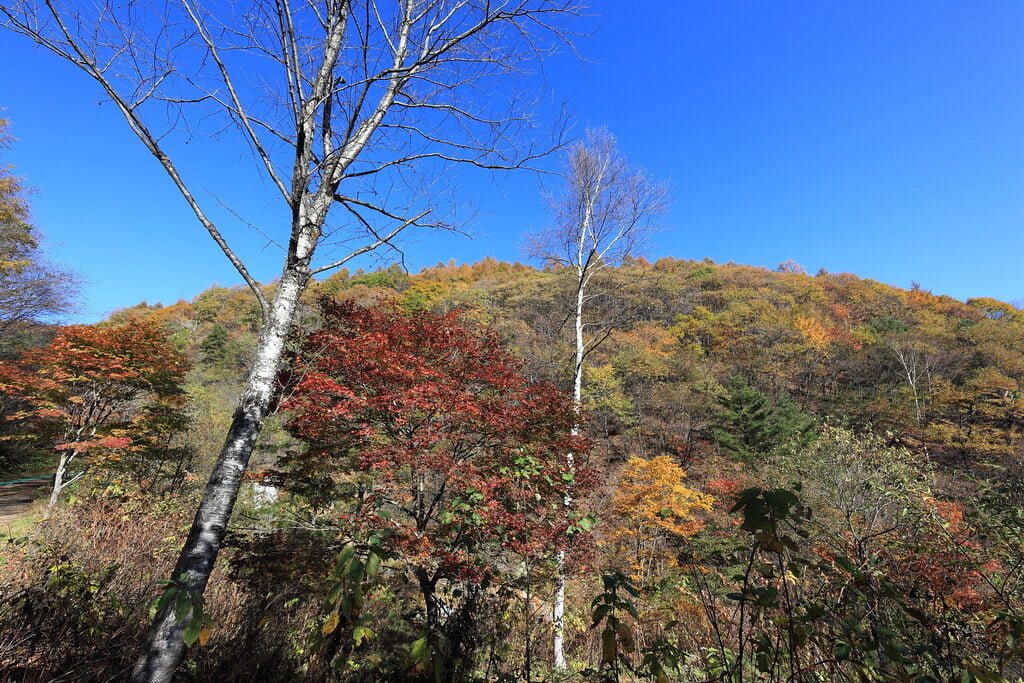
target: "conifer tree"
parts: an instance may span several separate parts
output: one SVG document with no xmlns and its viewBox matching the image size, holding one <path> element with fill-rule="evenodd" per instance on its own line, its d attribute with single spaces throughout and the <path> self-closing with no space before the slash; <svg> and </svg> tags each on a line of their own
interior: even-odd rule
<svg viewBox="0 0 1024 683">
<path fill-rule="evenodd" d="M 222 364 L 227 358 L 228 333 L 225 327 L 219 323 L 215 323 L 207 336 L 200 345 L 200 349 L 202 353 L 202 363 L 206 365 L 212 365 L 214 366 Z"/>
<path fill-rule="evenodd" d="M 719 446 L 743 462 L 750 463 L 761 457 L 774 455 L 780 452 L 798 449 L 810 441 L 814 420 L 802 412 L 792 400 L 784 396 L 774 400 L 746 382 L 743 378 L 735 376 L 726 383 L 727 394 L 719 400 L 723 409 L 716 417 L 712 429 Z"/>
</svg>

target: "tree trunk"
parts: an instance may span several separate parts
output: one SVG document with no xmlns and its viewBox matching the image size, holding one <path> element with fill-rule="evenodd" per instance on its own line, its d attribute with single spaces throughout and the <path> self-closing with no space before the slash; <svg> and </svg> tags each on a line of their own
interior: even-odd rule
<svg viewBox="0 0 1024 683">
<path fill-rule="evenodd" d="M 560 669 L 565 669 L 567 665 L 564 650 L 565 629 L 564 624 L 565 600 L 565 589 L 566 579 L 564 569 L 565 551 L 561 550 L 557 558 L 556 587 L 552 612 L 554 667 Z M 578 276 L 577 292 L 574 315 L 575 331 L 575 346 L 573 384 L 573 393 L 574 409 L 578 416 L 581 410 L 582 392 L 582 377 L 585 348 L 583 329 L 583 313 L 585 290 L 585 274 L 581 271 Z M 567 456 L 567 466 L 570 472 L 574 470 L 574 455 L 570 452 Z M 572 497 L 567 495 L 563 502 L 564 506 L 567 510 L 572 506 Z M 572 435 L 577 436 L 580 430 L 578 421 L 572 430 Z"/>
<path fill-rule="evenodd" d="M 247 383 L 234 414 L 225 443 L 215 464 L 188 536 L 172 574 L 172 580 L 177 581 L 184 575 L 184 585 L 199 595 L 204 591 L 219 552 L 239 489 L 264 418 L 269 407 L 284 345 L 298 305 L 299 298 L 309 279 L 308 272 L 292 267 L 285 270 L 264 323 Z M 154 622 L 144 654 L 137 660 L 132 677 L 133 683 L 169 683 L 184 651 L 183 634 L 191 618 L 179 622 L 175 619 L 173 601 Z"/>
<path fill-rule="evenodd" d="M 65 486 L 64 479 L 69 464 L 75 454 L 75 452 L 61 451 L 57 469 L 56 469 L 52 491 L 42 517 L 43 521 L 51 518 L 54 509 L 58 502 L 60 494 Z"/>
</svg>

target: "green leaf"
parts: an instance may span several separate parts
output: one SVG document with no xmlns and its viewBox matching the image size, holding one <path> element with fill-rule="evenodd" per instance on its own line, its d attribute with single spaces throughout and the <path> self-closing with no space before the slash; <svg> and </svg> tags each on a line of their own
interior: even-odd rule
<svg viewBox="0 0 1024 683">
<path fill-rule="evenodd" d="M 787 516 L 791 507 L 799 505 L 799 499 L 792 491 L 782 488 L 778 488 L 765 492 L 764 498 L 767 505 L 778 518 L 783 518 Z"/>
<path fill-rule="evenodd" d="M 346 594 L 341 598 L 340 608 L 340 612 L 344 614 L 346 618 L 351 618 L 352 614 L 353 605 L 352 594 Z"/>
<path fill-rule="evenodd" d="M 851 574 L 855 574 L 858 573 L 857 570 L 850 561 L 846 558 L 842 556 L 836 556 L 831 559 L 835 564 L 845 571 Z"/>
<path fill-rule="evenodd" d="M 175 597 L 177 595 L 178 589 L 175 585 L 171 584 L 165 590 L 162 594 L 153 604 L 150 609 L 150 619 L 155 618 L 157 614 L 162 612 L 171 602 Z"/>
<path fill-rule="evenodd" d="M 585 532 L 589 532 L 593 527 L 595 523 L 594 516 L 590 514 L 580 517 L 576 524 L 577 528 Z"/>
<path fill-rule="evenodd" d="M 349 561 L 355 553 L 355 547 L 352 545 L 346 545 L 339 553 L 336 565 L 336 571 L 339 575 L 343 573 Z"/>
<path fill-rule="evenodd" d="M 358 648 L 364 640 L 372 639 L 376 635 L 369 627 L 363 626 L 357 626 L 353 631 L 352 635 L 354 644 Z"/>
<path fill-rule="evenodd" d="M 184 621 L 192 610 L 192 603 L 191 596 L 186 592 L 181 592 L 178 597 L 174 612 L 175 620 L 180 623 Z"/>
<path fill-rule="evenodd" d="M 427 658 L 429 654 L 429 650 L 426 635 L 414 641 L 411 646 L 408 658 L 411 663 L 416 664 L 424 662 Z"/>
<path fill-rule="evenodd" d="M 761 488 L 753 487 L 742 491 L 737 498 L 734 506 L 730 510 L 730 514 L 736 513 L 747 506 L 752 501 L 758 497 L 762 492 Z"/>
<path fill-rule="evenodd" d="M 372 552 L 367 559 L 366 570 L 367 577 L 374 577 L 379 572 L 381 564 L 381 560 L 378 554 Z"/>
<path fill-rule="evenodd" d="M 197 616 L 191 620 L 185 629 L 182 637 L 184 643 L 188 646 L 193 645 L 198 639 L 200 634 L 203 629 L 203 620 Z"/>
<path fill-rule="evenodd" d="M 343 589 L 345 584 L 342 582 L 336 582 L 332 587 L 328 595 L 328 602 L 331 606 L 335 605 Z"/>
<path fill-rule="evenodd" d="M 354 583 L 358 583 L 362 581 L 364 577 L 364 571 L 365 567 L 362 561 L 354 557 L 349 563 L 346 570 L 346 574 L 350 581 Z"/>
</svg>

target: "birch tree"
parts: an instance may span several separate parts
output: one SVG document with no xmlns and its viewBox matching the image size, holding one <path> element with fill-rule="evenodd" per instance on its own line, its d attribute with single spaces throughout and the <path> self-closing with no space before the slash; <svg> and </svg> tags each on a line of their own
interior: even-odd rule
<svg viewBox="0 0 1024 683">
<path fill-rule="evenodd" d="M 283 347 L 301 295 L 312 278 L 376 248 L 388 246 L 406 229 L 452 227 L 425 178 L 441 178 L 454 163 L 498 170 L 523 167 L 552 147 L 523 143 L 531 118 L 530 102 L 517 98 L 512 85 L 564 38 L 563 29 L 577 11 L 574 0 L 255 0 L 241 4 L 170 0 L 62 4 L 54 0 L 22 0 L 1 5 L 6 26 L 70 62 L 95 81 L 145 147 L 155 157 L 203 227 L 252 290 L 262 310 L 262 326 L 247 381 L 173 575 L 180 594 L 201 595 L 214 565 L 243 475 L 269 405 Z M 256 226 L 262 237 L 281 247 L 284 263 L 274 294 L 266 297 L 197 186 L 184 172 L 174 134 L 192 135 L 212 127 L 218 135 L 234 134 L 249 150 L 265 182 L 288 212 L 281 226 Z M 170 604 L 156 617 L 147 648 L 133 672 L 135 681 L 168 681 L 181 657 L 191 616 L 178 621 Z M 318 254 L 318 245 L 346 246 L 335 259 Z"/>
<path fill-rule="evenodd" d="M 609 292 L 595 286 L 595 278 L 605 269 L 622 263 L 623 259 L 638 252 L 668 207 L 669 195 L 667 187 L 651 180 L 645 171 L 632 167 L 618 151 L 615 137 L 605 128 L 587 130 L 583 140 L 573 145 L 568 151 L 563 192 L 549 199 L 553 221 L 547 230 L 531 238 L 528 248 L 529 255 L 565 270 L 573 279 L 574 295 L 570 319 L 573 323 L 574 350 L 572 360 L 573 402 L 578 416 L 582 404 L 584 367 L 587 358 L 610 334 L 613 327 L 606 322 L 587 318 L 591 305 L 596 298 L 606 296 Z M 556 577 L 555 596 L 552 612 L 554 661 L 556 667 L 565 668 L 564 640 L 565 576 L 561 569 Z M 574 456 L 567 455 L 569 468 L 574 467 Z M 578 421 L 572 435 L 579 435 L 580 425 Z M 567 508 L 573 504 L 570 496 L 564 501 Z M 565 555 L 559 557 L 560 568 Z"/>
</svg>

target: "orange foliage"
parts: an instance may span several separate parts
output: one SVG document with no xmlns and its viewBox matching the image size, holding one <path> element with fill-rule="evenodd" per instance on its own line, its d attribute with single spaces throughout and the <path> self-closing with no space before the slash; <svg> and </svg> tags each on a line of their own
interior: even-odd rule
<svg viewBox="0 0 1024 683">
<path fill-rule="evenodd" d="M 0 393 L 20 400 L 23 408 L 7 415 L 7 419 L 25 422 L 29 434 L 57 450 L 90 455 L 115 453 L 133 446 L 143 447 L 156 437 L 149 409 L 161 404 L 170 410 L 179 410 L 186 399 L 181 383 L 188 368 L 188 360 L 169 343 L 167 333 L 154 322 L 133 320 L 124 325 L 105 327 L 79 325 L 64 327 L 48 346 L 30 351 L 19 360 L 0 364 Z"/>
<path fill-rule="evenodd" d="M 664 454 L 648 460 L 638 457 L 630 458 L 620 477 L 612 502 L 611 527 L 607 534 L 609 543 L 627 555 L 633 575 L 638 578 L 653 571 L 656 564 L 667 568 L 675 565 L 674 554 L 665 552 L 668 539 L 691 536 L 703 527 L 704 521 L 697 515 L 711 510 L 713 497 L 684 487 L 685 471 Z"/>
<path fill-rule="evenodd" d="M 845 344 L 855 349 L 861 348 L 862 344 L 845 330 L 834 327 L 827 327 L 815 318 L 801 317 L 794 320 L 794 325 L 802 334 L 808 346 L 818 351 L 826 351 L 830 345 L 837 343 Z M 849 316 L 849 312 L 837 305 L 837 314 L 841 313 L 844 318 Z"/>
<path fill-rule="evenodd" d="M 807 344 L 817 350 L 824 350 L 829 344 L 831 340 L 831 336 L 826 328 L 818 321 L 812 318 L 802 317 L 794 320 L 794 325 L 802 334 Z"/>
</svg>

